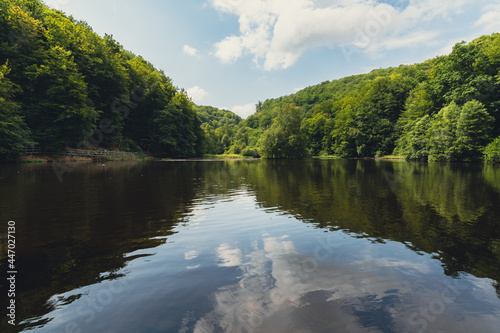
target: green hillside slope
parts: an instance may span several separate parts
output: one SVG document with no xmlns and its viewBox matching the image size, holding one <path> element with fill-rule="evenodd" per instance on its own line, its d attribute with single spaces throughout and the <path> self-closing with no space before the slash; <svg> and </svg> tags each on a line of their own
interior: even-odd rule
<svg viewBox="0 0 500 333">
<path fill-rule="evenodd" d="M 267 157 L 275 157 L 268 152 L 284 146 L 291 151 L 302 148 L 303 142 L 285 134 L 279 139 L 268 140 L 269 134 L 278 130 L 274 124 L 281 113 L 290 113 L 291 105 L 301 120 L 300 133 L 293 133 L 304 137 L 307 152 L 312 155 L 336 155 L 342 157 L 370 157 L 394 154 L 417 160 L 442 160 L 465 161 L 482 159 L 485 147 L 500 135 L 500 74 L 500 33 L 481 37 L 468 44 L 462 43 L 456 44 L 451 55 L 436 58 L 420 64 L 377 70 L 368 74 L 352 76 L 306 88 L 292 95 L 259 102 L 256 113 L 241 123 L 237 133 L 247 133 L 242 138 L 236 138 L 230 149 L 234 153 L 246 150 L 257 150 Z M 489 151 L 497 147 L 490 146 Z M 297 157 L 285 155 L 279 157 Z"/>
<path fill-rule="evenodd" d="M 141 150 L 157 156 L 168 157 L 189 157 L 202 155 L 204 143 L 203 132 L 194 105 L 183 91 L 175 87 L 170 78 L 142 58 L 127 51 L 109 35 L 100 38 L 89 25 L 48 7 L 38 0 L 5 0 L 0 3 L 0 160 L 14 159 L 23 151 L 23 147 L 37 145 L 48 152 L 64 151 L 65 147 L 101 149 L 108 148 L 129 151 Z"/>
</svg>

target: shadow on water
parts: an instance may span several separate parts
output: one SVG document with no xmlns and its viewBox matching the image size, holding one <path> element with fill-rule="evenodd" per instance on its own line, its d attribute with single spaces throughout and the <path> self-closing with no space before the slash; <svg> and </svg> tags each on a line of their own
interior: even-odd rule
<svg viewBox="0 0 500 333">
<path fill-rule="evenodd" d="M 344 232 L 353 237 L 366 238 L 375 243 L 394 241 L 402 243 L 414 252 L 431 254 L 440 261 L 446 275 L 455 276 L 465 272 L 480 278 L 491 278 L 500 296 L 500 264 L 500 170 L 498 166 L 478 164 L 422 164 L 387 161 L 336 160 L 332 161 L 307 160 L 303 161 L 239 161 L 147 163 L 141 162 L 78 165 L 59 182 L 50 165 L 3 165 L 0 170 L 0 221 L 15 220 L 17 241 L 16 253 L 19 273 L 17 283 L 17 321 L 27 320 L 22 328 L 42 326 L 51 320 L 44 315 L 85 295 L 77 293 L 54 301 L 54 296 L 107 280 L 120 280 L 126 273 L 122 270 L 129 262 L 155 253 L 154 249 L 166 243 L 176 231 L 176 226 L 188 224 L 196 206 L 221 201 L 244 189 L 253 196 L 260 208 L 290 215 L 303 222 L 320 229 Z M 363 318 L 363 312 L 377 313 L 377 302 L 397 302 L 388 294 L 383 300 L 367 300 L 362 304 L 372 304 L 373 308 L 354 307 L 347 309 Z M 302 295 L 317 301 L 303 300 L 307 304 L 343 307 L 342 303 L 321 302 L 331 296 L 318 292 Z M 5 244 L 3 241 L 1 269 L 6 272 Z M 367 320 L 365 327 L 383 327 L 384 323 Z M 6 294 L 6 286 L 2 284 L 1 294 Z M 383 322 L 387 312 L 377 317 Z"/>
</svg>

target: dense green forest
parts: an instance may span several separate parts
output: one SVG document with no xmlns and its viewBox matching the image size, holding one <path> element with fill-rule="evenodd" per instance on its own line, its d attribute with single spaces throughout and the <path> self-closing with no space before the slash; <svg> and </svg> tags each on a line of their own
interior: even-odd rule
<svg viewBox="0 0 500 333">
<path fill-rule="evenodd" d="M 232 142 L 231 138 L 235 136 L 235 127 L 243 120 L 239 116 L 227 110 L 223 110 L 208 106 L 195 106 L 195 109 L 202 124 L 201 127 L 203 131 L 204 137 L 203 151 L 208 154 L 222 154 L 228 150 Z"/>
<path fill-rule="evenodd" d="M 449 161 L 500 160 L 500 33 L 481 37 L 468 44 L 458 43 L 450 55 L 436 58 L 419 64 L 376 70 L 369 73 L 326 82 L 302 90 L 295 94 L 257 103 L 255 113 L 244 120 L 229 111 L 194 104 L 183 90 L 174 86 L 171 79 L 141 57 L 127 51 L 109 35 L 99 37 L 86 22 L 77 20 L 47 6 L 38 0 L 5 0 L 0 3 L 0 160 L 16 159 L 24 148 L 36 145 L 49 152 L 64 151 L 65 147 L 143 151 L 157 157 L 192 157 L 207 154 L 237 153 L 247 156 L 274 158 L 301 158 L 307 156 L 334 155 L 340 157 L 374 157 L 394 154 L 412 160 Z"/>
<path fill-rule="evenodd" d="M 76 20 L 58 11 L 50 9 L 39 0 L 5 0 L 0 3 L 0 159 L 13 159 L 22 152 L 24 147 L 38 145 L 48 152 L 59 152 L 66 147 L 79 148 L 108 148 L 129 151 L 144 151 L 156 156 L 183 157 L 197 156 L 203 153 L 204 135 L 195 107 L 183 90 L 176 89 L 170 78 L 142 58 L 127 51 L 109 35 L 99 37 L 86 22 Z"/>
<path fill-rule="evenodd" d="M 456 44 L 451 54 L 433 59 L 420 64 L 375 70 L 368 74 L 352 76 L 306 88 L 295 94 L 257 103 L 255 114 L 241 122 L 229 150 L 230 152 L 247 154 L 257 152 L 266 157 L 282 157 L 295 158 L 307 155 L 335 155 L 341 157 L 374 157 L 394 154 L 412 160 L 449 161 L 500 160 L 500 33 L 481 37 L 468 44 L 462 43 Z"/>
</svg>

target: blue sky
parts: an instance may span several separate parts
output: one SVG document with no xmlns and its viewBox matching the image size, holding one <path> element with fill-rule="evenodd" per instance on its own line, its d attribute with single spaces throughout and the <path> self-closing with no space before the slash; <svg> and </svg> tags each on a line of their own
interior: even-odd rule
<svg viewBox="0 0 500 333">
<path fill-rule="evenodd" d="M 311 85 L 355 74 L 366 73 L 373 69 L 416 63 L 448 53 L 456 42 L 469 41 L 481 35 L 500 31 L 500 0 L 349 0 L 109 0 L 44 0 L 48 5 L 89 23 L 99 35 L 110 34 L 127 49 L 143 57 L 171 77 L 177 87 L 186 89 L 195 103 L 229 109 L 244 117 L 254 113 L 256 102 L 290 94 Z"/>
</svg>

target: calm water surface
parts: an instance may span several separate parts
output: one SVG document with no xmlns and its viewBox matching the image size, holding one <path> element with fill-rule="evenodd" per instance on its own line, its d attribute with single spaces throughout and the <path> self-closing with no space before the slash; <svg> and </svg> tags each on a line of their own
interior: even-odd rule
<svg viewBox="0 0 500 333">
<path fill-rule="evenodd" d="M 328 161 L 258 161 L 243 161 L 81 164 L 58 180 L 51 165 L 12 165 L 0 167 L 0 209 L 1 233 L 4 240 L 8 220 L 16 220 L 17 290 L 16 298 L 18 327 L 10 327 L 3 318 L 0 331 L 8 332 L 259 332 L 499 332 L 500 322 L 500 167 L 491 165 L 411 164 L 403 162 L 338 160 Z M 2 241 L 2 275 L 7 271 L 6 244 Z M 5 310 L 7 289 L 2 278 L 1 305 Z"/>
</svg>

